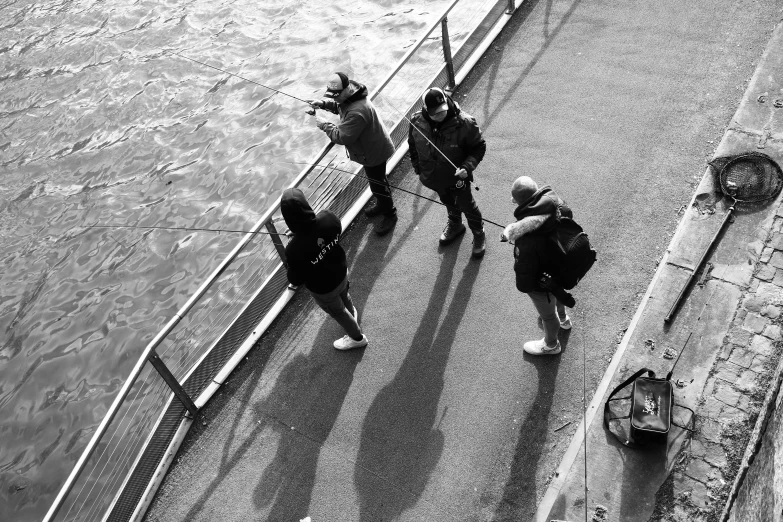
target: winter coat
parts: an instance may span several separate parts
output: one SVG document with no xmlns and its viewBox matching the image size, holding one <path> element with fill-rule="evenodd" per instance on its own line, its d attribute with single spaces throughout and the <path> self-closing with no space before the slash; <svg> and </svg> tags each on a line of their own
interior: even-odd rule
<svg viewBox="0 0 783 522">
<path fill-rule="evenodd" d="M 337 125 L 328 122 L 323 125 L 322 129 L 333 143 L 345 146 L 349 159 L 364 166 L 377 166 L 388 160 L 395 153 L 395 148 L 389 134 L 368 97 L 367 87 L 351 80 L 348 87 L 355 91 L 345 102 L 339 104 L 333 100 L 322 100 L 324 110 L 340 115 L 340 121 Z"/>
<path fill-rule="evenodd" d="M 322 294 L 332 291 L 343 281 L 347 274 L 346 254 L 338 242 L 342 227 L 340 220 L 335 214 L 327 210 L 322 210 L 316 215 L 300 189 L 286 189 L 281 197 L 281 210 L 284 220 L 294 235 L 285 248 L 288 281 L 293 285 L 298 286 L 303 284 L 312 292 Z"/>
<path fill-rule="evenodd" d="M 473 172 L 485 155 L 486 144 L 475 118 L 461 110 L 458 104 L 449 97 L 446 97 L 449 108 L 447 116 L 442 122 L 436 122 L 431 119 L 424 108 L 412 116 L 409 129 L 408 140 L 411 162 L 414 170 L 419 177 L 423 185 L 438 192 L 454 187 L 459 180 L 455 175 L 456 171 L 453 164 L 468 171 L 468 181 L 473 181 Z M 451 161 L 444 159 L 444 154 Z"/>
<path fill-rule="evenodd" d="M 561 216 L 572 217 L 571 209 L 547 186 L 540 189 L 514 211 L 514 215 L 517 221 L 508 225 L 504 231 L 504 236 L 514 244 L 514 268 L 516 276 L 516 287 L 521 292 L 548 292 L 540 284 L 541 274 L 547 273 L 557 280 L 558 276 L 554 255 L 556 251 L 551 236 L 556 227 Z"/>
</svg>

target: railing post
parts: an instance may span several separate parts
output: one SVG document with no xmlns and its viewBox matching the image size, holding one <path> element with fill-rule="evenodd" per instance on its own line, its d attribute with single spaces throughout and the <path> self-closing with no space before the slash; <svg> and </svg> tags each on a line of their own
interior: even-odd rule
<svg viewBox="0 0 783 522">
<path fill-rule="evenodd" d="M 279 256 L 284 264 L 286 261 L 285 248 L 281 240 L 276 228 L 273 223 L 271 219 L 265 225 L 270 234 L 271 239 L 277 251 Z"/>
<path fill-rule="evenodd" d="M 180 384 L 164 363 L 159 357 L 154 349 L 148 356 L 148 360 L 158 372 L 163 379 L 179 399 L 191 415 L 195 418 L 198 412 L 198 409 L 190 397 L 184 390 Z"/>
<path fill-rule="evenodd" d="M 508 6 L 506 12 L 506 14 L 510 14 L 509 15 L 513 13 L 515 9 L 515 0 L 508 0 Z"/>
<path fill-rule="evenodd" d="M 450 45 L 447 23 L 447 17 L 444 17 L 441 22 L 442 28 L 442 43 L 448 78 L 448 90 L 452 92 L 455 87 L 455 77 Z"/>
</svg>

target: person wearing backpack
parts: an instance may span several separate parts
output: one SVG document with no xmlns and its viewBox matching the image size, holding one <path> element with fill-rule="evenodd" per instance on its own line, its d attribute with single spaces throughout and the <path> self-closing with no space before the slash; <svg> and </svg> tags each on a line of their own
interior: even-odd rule
<svg viewBox="0 0 783 522">
<path fill-rule="evenodd" d="M 557 284 L 560 274 L 561 256 L 553 246 L 552 235 L 556 230 L 562 215 L 571 219 L 572 213 L 569 207 L 547 186 L 539 188 L 535 181 L 526 176 L 521 176 L 513 182 L 511 191 L 513 201 L 517 206 L 514 212 L 515 221 L 506 227 L 501 236 L 501 241 L 508 241 L 514 245 L 514 265 L 517 289 L 530 297 L 539 315 L 539 321 L 543 324 L 544 338 L 524 343 L 523 350 L 531 355 L 552 355 L 561 353 L 562 349 L 558 336 L 559 329 L 570 330 L 572 323 L 563 303 L 545 285 Z"/>
</svg>

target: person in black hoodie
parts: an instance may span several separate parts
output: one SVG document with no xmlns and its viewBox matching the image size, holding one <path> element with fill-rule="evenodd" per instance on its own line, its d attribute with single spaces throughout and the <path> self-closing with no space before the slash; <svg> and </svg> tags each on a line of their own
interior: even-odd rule
<svg viewBox="0 0 783 522">
<path fill-rule="evenodd" d="M 316 216 L 301 189 L 285 189 L 281 198 L 281 210 L 283 217 L 293 236 L 285 248 L 288 281 L 294 286 L 305 285 L 318 305 L 339 323 L 348 334 L 334 342 L 334 347 L 339 350 L 367 347 L 368 341 L 358 323 L 358 313 L 348 292 L 349 285 L 345 251 L 338 242 L 342 228 L 339 218 L 333 213 L 327 210 L 321 210 Z"/>
<path fill-rule="evenodd" d="M 550 235 L 557 225 L 560 216 L 573 217 L 570 208 L 547 186 L 539 189 L 535 181 L 526 176 L 520 176 L 512 185 L 512 198 L 517 207 L 514 212 L 515 222 L 508 225 L 501 236 L 501 241 L 509 240 L 514 246 L 514 265 L 517 289 L 530 297 L 539 315 L 539 323 L 543 326 L 544 339 L 523 343 L 524 352 L 535 355 L 559 354 L 562 348 L 558 338 L 559 329 L 571 329 L 572 323 L 563 304 L 542 283 L 542 274 L 548 274 L 556 282 L 559 274 L 551 245 Z"/>
<path fill-rule="evenodd" d="M 321 109 L 339 115 L 340 120 L 337 125 L 316 115 L 316 126 L 325 133 L 332 142 L 345 146 L 349 159 L 362 165 L 366 175 L 370 182 L 370 188 L 376 199 L 376 203 L 364 210 L 368 218 L 383 214 L 384 218 L 376 230 L 377 235 L 384 235 L 391 231 L 397 220 L 397 215 L 386 175 L 386 163 L 396 151 L 388 132 L 368 96 L 368 90 L 365 85 L 349 79 L 345 73 L 337 72 L 331 76 L 324 95 L 329 100 L 307 100 L 313 109 Z"/>
<path fill-rule="evenodd" d="M 485 254 L 485 236 L 482 217 L 470 188 L 474 171 L 485 155 L 486 144 L 475 118 L 463 111 L 441 88 L 431 88 L 423 95 L 423 108 L 411 117 L 408 138 L 411 162 L 414 170 L 423 185 L 437 192 L 441 201 L 447 208 L 448 218 L 447 223 L 439 239 L 441 245 L 449 244 L 466 231 L 462 222 L 462 213 L 466 215 L 468 224 L 474 236 L 472 254 L 477 259 Z"/>
</svg>

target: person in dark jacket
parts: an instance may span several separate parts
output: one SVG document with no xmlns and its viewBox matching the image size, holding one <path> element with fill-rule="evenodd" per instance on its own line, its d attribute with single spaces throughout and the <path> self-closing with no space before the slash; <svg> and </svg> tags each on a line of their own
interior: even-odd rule
<svg viewBox="0 0 783 522">
<path fill-rule="evenodd" d="M 384 235 L 392 230 L 397 220 L 397 216 L 386 174 L 386 163 L 396 151 L 388 132 L 368 96 L 368 90 L 366 86 L 350 79 L 343 72 L 337 72 L 330 78 L 324 95 L 329 100 L 307 100 L 312 108 L 325 110 L 339 115 L 339 123 L 335 124 L 316 115 L 316 126 L 325 133 L 333 143 L 345 146 L 349 159 L 362 165 L 370 184 L 371 191 L 375 196 L 375 203 L 364 210 L 367 216 L 372 217 L 383 214 L 384 218 L 376 230 L 377 235 Z"/>
<path fill-rule="evenodd" d="M 408 140 L 412 166 L 423 185 L 437 192 L 440 199 L 447 208 L 448 220 L 439 241 L 444 245 L 450 243 L 466 231 L 462 221 L 462 213 L 466 215 L 468 224 L 474 236 L 472 255 L 477 258 L 483 256 L 485 251 L 485 236 L 482 217 L 471 191 L 474 171 L 485 155 L 486 144 L 475 118 L 464 112 L 441 88 L 431 88 L 423 96 L 424 107 L 411 117 Z"/>
<path fill-rule="evenodd" d="M 542 275 L 546 273 L 556 280 L 558 276 L 555 259 L 551 257 L 550 236 L 557 225 L 560 216 L 573 217 L 570 208 L 547 186 L 539 189 L 535 181 L 526 176 L 520 176 L 512 185 L 512 198 L 517 207 L 514 212 L 515 221 L 505 228 L 500 240 L 507 240 L 514 245 L 514 265 L 517 289 L 530 297 L 539 315 L 539 321 L 544 331 L 544 339 L 527 342 L 522 346 L 525 352 L 535 355 L 558 354 L 562 349 L 558 337 L 559 329 L 571 329 L 572 323 L 563 304 L 546 288 L 542 284 Z"/>
<path fill-rule="evenodd" d="M 345 251 L 338 242 L 342 227 L 339 217 L 327 210 L 322 210 L 316 215 L 300 189 L 294 188 L 284 190 L 281 200 L 281 210 L 283 217 L 293 236 L 285 248 L 288 281 L 295 286 L 304 285 L 310 291 L 315 302 L 344 328 L 348 334 L 334 342 L 334 347 L 339 350 L 367 347 L 368 341 L 358 323 L 358 313 L 348 292 L 349 285 Z"/>
</svg>

